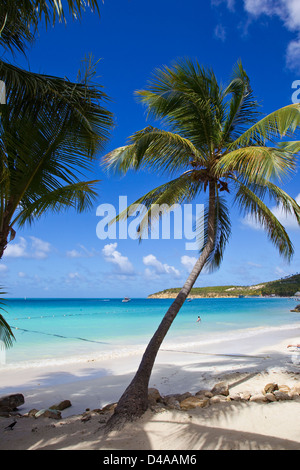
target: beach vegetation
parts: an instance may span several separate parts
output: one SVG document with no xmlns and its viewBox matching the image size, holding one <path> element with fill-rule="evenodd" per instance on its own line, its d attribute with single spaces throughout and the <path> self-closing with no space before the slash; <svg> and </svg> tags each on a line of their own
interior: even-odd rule
<svg viewBox="0 0 300 470">
<path fill-rule="evenodd" d="M 97 194 L 96 189 L 99 180 L 85 181 L 85 172 L 93 170 L 95 161 L 108 139 L 113 123 L 112 113 L 103 106 L 109 99 L 95 78 L 97 62 L 90 56 L 84 59 L 75 81 L 25 70 L 3 60 L 0 61 L 0 79 L 5 85 L 6 95 L 5 103 L 0 105 L 0 149 L 1 153 L 0 174 L 0 259 L 8 243 L 14 239 L 17 226 L 22 227 L 26 223 L 30 224 L 48 211 L 59 212 L 64 209 L 74 208 L 78 213 L 90 208 Z M 8 0 L 1 3 L 0 12 L 1 25 L 0 45 L 7 50 L 25 53 L 26 45 L 32 40 L 40 22 L 53 25 L 57 21 L 64 21 L 67 13 L 75 18 L 80 17 L 86 6 L 98 11 L 98 2 L 94 0 L 88 2 L 68 0 L 63 8 L 62 2 L 52 0 L 24 1 L 12 2 Z"/>
<path fill-rule="evenodd" d="M 202 270 L 212 271 L 220 266 L 231 232 L 230 208 L 233 204 L 244 215 L 251 216 L 265 231 L 270 240 L 285 260 L 291 260 L 294 251 L 292 243 L 285 228 L 269 208 L 269 203 L 280 205 L 285 213 L 292 214 L 300 225 L 300 208 L 296 201 L 279 186 L 283 181 L 295 174 L 300 144 L 299 140 L 293 140 L 300 123 L 300 104 L 289 105 L 264 116 L 251 88 L 249 78 L 240 61 L 235 66 L 228 84 L 220 85 L 213 71 L 189 59 L 177 60 L 171 67 L 164 66 L 156 70 L 146 89 L 136 92 L 137 99 L 147 108 L 147 116 L 159 122 L 159 127 L 148 126 L 132 135 L 126 145 L 110 152 L 104 158 L 105 168 L 118 174 L 125 174 L 131 170 L 149 171 L 166 176 L 167 181 L 139 198 L 134 204 L 144 204 L 148 209 L 138 228 L 140 238 L 144 228 L 148 230 L 151 217 L 151 205 L 157 204 L 169 207 L 175 204 L 189 203 L 202 195 L 207 198 L 201 237 L 202 241 L 198 259 L 186 281 L 168 310 L 147 346 L 135 376 L 121 397 L 112 417 L 107 424 L 107 430 L 121 427 L 126 422 L 140 417 L 148 408 L 148 384 L 158 351 L 169 329 Z M 130 207 L 115 220 L 126 218 L 130 212 Z"/>
<path fill-rule="evenodd" d="M 0 351 L 1 353 L 2 345 L 6 348 L 12 347 L 15 338 L 11 328 L 7 322 L 2 314 L 0 314 Z M 4 309 L 5 304 L 3 300 L 1 301 L 0 302 L 0 311 L 5 312 L 5 307 Z M 2 299 L 5 294 L 1 288 L 0 289 L 0 295 Z"/>
</svg>

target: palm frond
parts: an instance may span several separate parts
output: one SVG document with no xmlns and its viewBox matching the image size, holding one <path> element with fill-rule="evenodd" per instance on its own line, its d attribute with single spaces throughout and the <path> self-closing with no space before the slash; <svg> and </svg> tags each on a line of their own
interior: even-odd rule
<svg viewBox="0 0 300 470">
<path fill-rule="evenodd" d="M 225 119 L 225 113 L 226 107 L 222 99 L 218 82 L 212 70 L 204 68 L 186 58 L 184 61 L 176 61 L 172 67 L 164 67 L 155 71 L 153 78 L 148 84 L 147 89 L 135 92 L 139 99 L 148 109 L 148 114 L 160 120 L 170 128 L 172 132 L 179 133 L 183 137 L 190 140 L 196 147 L 207 155 L 212 152 L 212 142 L 218 141 L 222 124 Z"/>
<path fill-rule="evenodd" d="M 229 147 L 231 149 L 235 149 L 243 146 L 247 146 L 252 142 L 265 143 L 269 142 L 273 143 L 278 141 L 278 138 L 289 137 L 294 135 L 300 124 L 300 104 L 296 103 L 281 108 L 263 118 L 247 130 L 234 141 Z"/>
<path fill-rule="evenodd" d="M 279 251 L 280 255 L 287 259 L 289 262 L 294 252 L 293 245 L 285 229 L 269 208 L 266 205 L 250 188 L 238 181 L 236 181 L 238 189 L 235 196 L 235 203 L 237 203 L 241 211 L 244 215 L 251 216 L 258 225 L 261 225 L 266 232 L 269 239 Z"/>
<path fill-rule="evenodd" d="M 207 259 L 205 265 L 206 272 L 213 272 L 219 268 L 223 259 L 225 249 L 231 235 L 231 224 L 229 212 L 225 197 L 220 197 L 217 193 L 216 197 L 214 229 L 214 246 Z M 199 240 L 201 248 L 200 253 L 205 249 L 208 237 L 208 225 L 209 209 L 208 204 L 206 204 L 202 220 L 197 221 L 198 232 L 200 230 L 202 231 L 197 233 L 197 239 Z"/>
<path fill-rule="evenodd" d="M 103 164 L 107 169 L 111 169 L 116 173 L 125 173 L 130 169 L 139 169 L 142 167 L 160 174 L 166 172 L 171 174 L 186 170 L 191 162 L 193 161 L 200 165 L 206 163 L 202 155 L 197 149 L 189 140 L 171 132 L 151 127 L 147 127 L 131 136 L 128 145 L 114 150 L 108 154 L 103 159 Z"/>
<path fill-rule="evenodd" d="M 241 62 L 239 61 L 234 69 L 232 79 L 231 81 L 224 91 L 224 97 L 231 96 L 229 103 L 229 110 L 223 130 L 223 136 L 224 146 L 228 142 L 235 140 L 243 133 L 247 130 L 249 126 L 257 122 L 258 118 L 261 114 L 258 110 L 259 105 L 257 101 L 254 97 L 249 78 L 244 69 Z"/>
<path fill-rule="evenodd" d="M 4 127 L 7 121 L 11 122 L 22 117 L 26 120 L 41 123 L 45 120 L 56 122 L 61 121 L 65 118 L 72 122 L 73 127 L 78 136 L 85 139 L 85 144 L 90 154 L 103 150 L 103 146 L 107 141 L 113 124 L 112 113 L 105 109 L 101 104 L 109 99 L 100 87 L 84 83 L 74 83 L 62 78 L 29 72 L 0 60 L 0 78 L 6 85 L 7 94 L 6 99 L 7 104 L 1 106 L 1 116 Z"/>
<path fill-rule="evenodd" d="M 294 153 L 291 152 L 291 146 L 287 152 L 284 148 L 257 146 L 250 146 L 237 149 L 223 155 L 218 161 L 216 165 L 216 170 L 219 175 L 223 173 L 235 172 L 239 175 L 242 175 L 249 182 L 259 182 L 261 180 L 269 181 L 273 178 L 281 180 L 285 177 L 292 175 L 296 169 L 296 161 Z"/>
<path fill-rule="evenodd" d="M 126 219 L 139 209 L 141 217 L 138 229 L 137 236 L 141 239 L 148 235 L 155 226 L 156 222 L 165 214 L 172 210 L 174 205 L 179 205 L 183 203 L 190 203 L 196 196 L 203 187 L 203 183 L 196 177 L 195 178 L 191 177 L 191 173 L 198 173 L 194 171 L 190 171 L 173 180 L 158 187 L 152 190 L 128 206 L 128 208 L 119 214 L 117 216 L 111 223 L 117 222 Z"/>
<path fill-rule="evenodd" d="M 15 213 L 15 217 L 10 224 L 13 225 L 17 222 L 20 227 L 27 223 L 31 224 L 46 212 L 60 212 L 71 208 L 80 213 L 92 208 L 92 206 L 97 196 L 97 192 L 95 190 L 95 186 L 98 181 L 99 180 L 91 181 L 74 183 L 62 186 L 52 190 L 44 194 L 34 195 L 31 197 L 24 196 L 20 204 Z"/>
<path fill-rule="evenodd" d="M 93 0 L 20 0 L 16 1 L 8 0 L 2 0 L 0 7 L 0 25 L 1 29 L 0 44 L 5 48 L 13 52 L 16 49 L 24 53 L 28 43 L 33 41 L 34 33 L 38 30 L 41 21 L 47 26 L 52 26 L 57 22 L 66 22 L 66 18 L 81 19 L 82 13 L 89 9 L 100 15 L 99 0 Z"/>
<path fill-rule="evenodd" d="M 6 348 L 12 347 L 13 345 L 13 340 L 15 340 L 15 338 L 9 325 L 2 314 L 0 314 L 0 339 L 4 344 Z M 4 306 L 4 302 L 2 300 L 0 303 L 0 310 L 5 312 Z M 4 296 L 4 293 L 1 288 L 0 290 L 0 294 Z"/>
</svg>

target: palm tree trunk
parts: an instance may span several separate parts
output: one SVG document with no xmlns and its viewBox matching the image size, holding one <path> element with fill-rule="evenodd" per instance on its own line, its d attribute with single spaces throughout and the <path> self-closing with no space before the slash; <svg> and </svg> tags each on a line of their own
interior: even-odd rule
<svg viewBox="0 0 300 470">
<path fill-rule="evenodd" d="M 176 316 L 190 292 L 214 246 L 215 232 L 215 210 L 216 204 L 215 183 L 210 181 L 209 188 L 209 208 L 207 241 L 206 245 L 187 280 L 174 301 L 171 305 L 149 343 L 145 351 L 138 369 L 133 379 L 121 397 L 115 410 L 114 413 L 107 423 L 105 429 L 106 432 L 116 429 L 121 429 L 126 422 L 135 420 L 141 416 L 148 409 L 148 387 L 150 378 L 156 357 L 160 347 L 164 339 Z"/>
</svg>

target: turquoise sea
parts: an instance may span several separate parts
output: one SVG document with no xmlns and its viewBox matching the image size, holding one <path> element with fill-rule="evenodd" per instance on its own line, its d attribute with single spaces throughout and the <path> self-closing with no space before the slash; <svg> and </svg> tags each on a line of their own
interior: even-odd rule
<svg viewBox="0 0 300 470">
<path fill-rule="evenodd" d="M 4 316 L 12 327 L 16 340 L 13 347 L 6 351 L 5 364 L 0 367 L 26 367 L 30 365 L 45 363 L 53 364 L 81 360 L 121 357 L 143 350 L 157 327 L 172 301 L 168 299 L 134 299 L 124 304 L 121 299 L 8 299 L 6 303 Z M 192 344 L 201 349 L 228 339 L 237 339 L 245 341 L 251 336 L 265 332 L 285 330 L 300 327 L 300 315 L 289 311 L 298 303 L 291 299 L 265 298 L 241 298 L 237 299 L 194 299 L 190 302 L 186 302 L 177 316 L 163 344 L 165 348 L 181 350 Z M 196 323 L 199 314 L 202 322 Z"/>
</svg>

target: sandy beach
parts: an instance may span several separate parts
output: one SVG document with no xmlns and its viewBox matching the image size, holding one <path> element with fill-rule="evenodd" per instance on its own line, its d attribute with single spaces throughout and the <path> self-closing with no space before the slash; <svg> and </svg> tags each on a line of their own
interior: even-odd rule
<svg viewBox="0 0 300 470">
<path fill-rule="evenodd" d="M 132 355 L 118 360 L 102 361 L 93 361 L 38 367 L 1 370 L 0 396 L 12 393 L 23 393 L 26 402 L 19 409 L 20 416 L 16 417 L 17 423 L 12 431 L 4 429 L 13 419 L 0 417 L 1 434 L 0 449 L 41 450 L 225 450 L 229 449 L 252 450 L 300 450 L 300 397 L 292 400 L 267 403 L 231 401 L 185 411 L 162 408 L 155 411 L 149 409 L 137 423 L 130 424 L 120 432 L 116 432 L 104 437 L 102 430 L 104 425 L 100 415 L 95 412 L 88 421 L 82 421 L 82 414 L 88 409 L 99 409 L 110 403 L 116 402 L 130 381 L 140 360 L 140 355 Z M 300 383 L 300 365 L 295 364 L 293 353 L 286 346 L 300 342 L 300 329 L 280 331 L 282 332 L 255 335 L 242 344 L 226 341 L 209 351 L 198 351 L 193 347 L 184 351 L 171 351 L 163 347 L 159 354 L 152 374 L 150 386 L 158 389 L 161 395 L 189 392 L 193 394 L 202 389 L 210 390 L 219 381 L 227 381 L 231 394 L 242 392 L 260 393 L 266 384 L 275 383 L 292 387 Z M 32 409 L 47 408 L 63 400 L 71 400 L 72 406 L 62 411 L 62 419 L 58 420 L 47 418 L 30 418 L 22 416 Z"/>
</svg>

